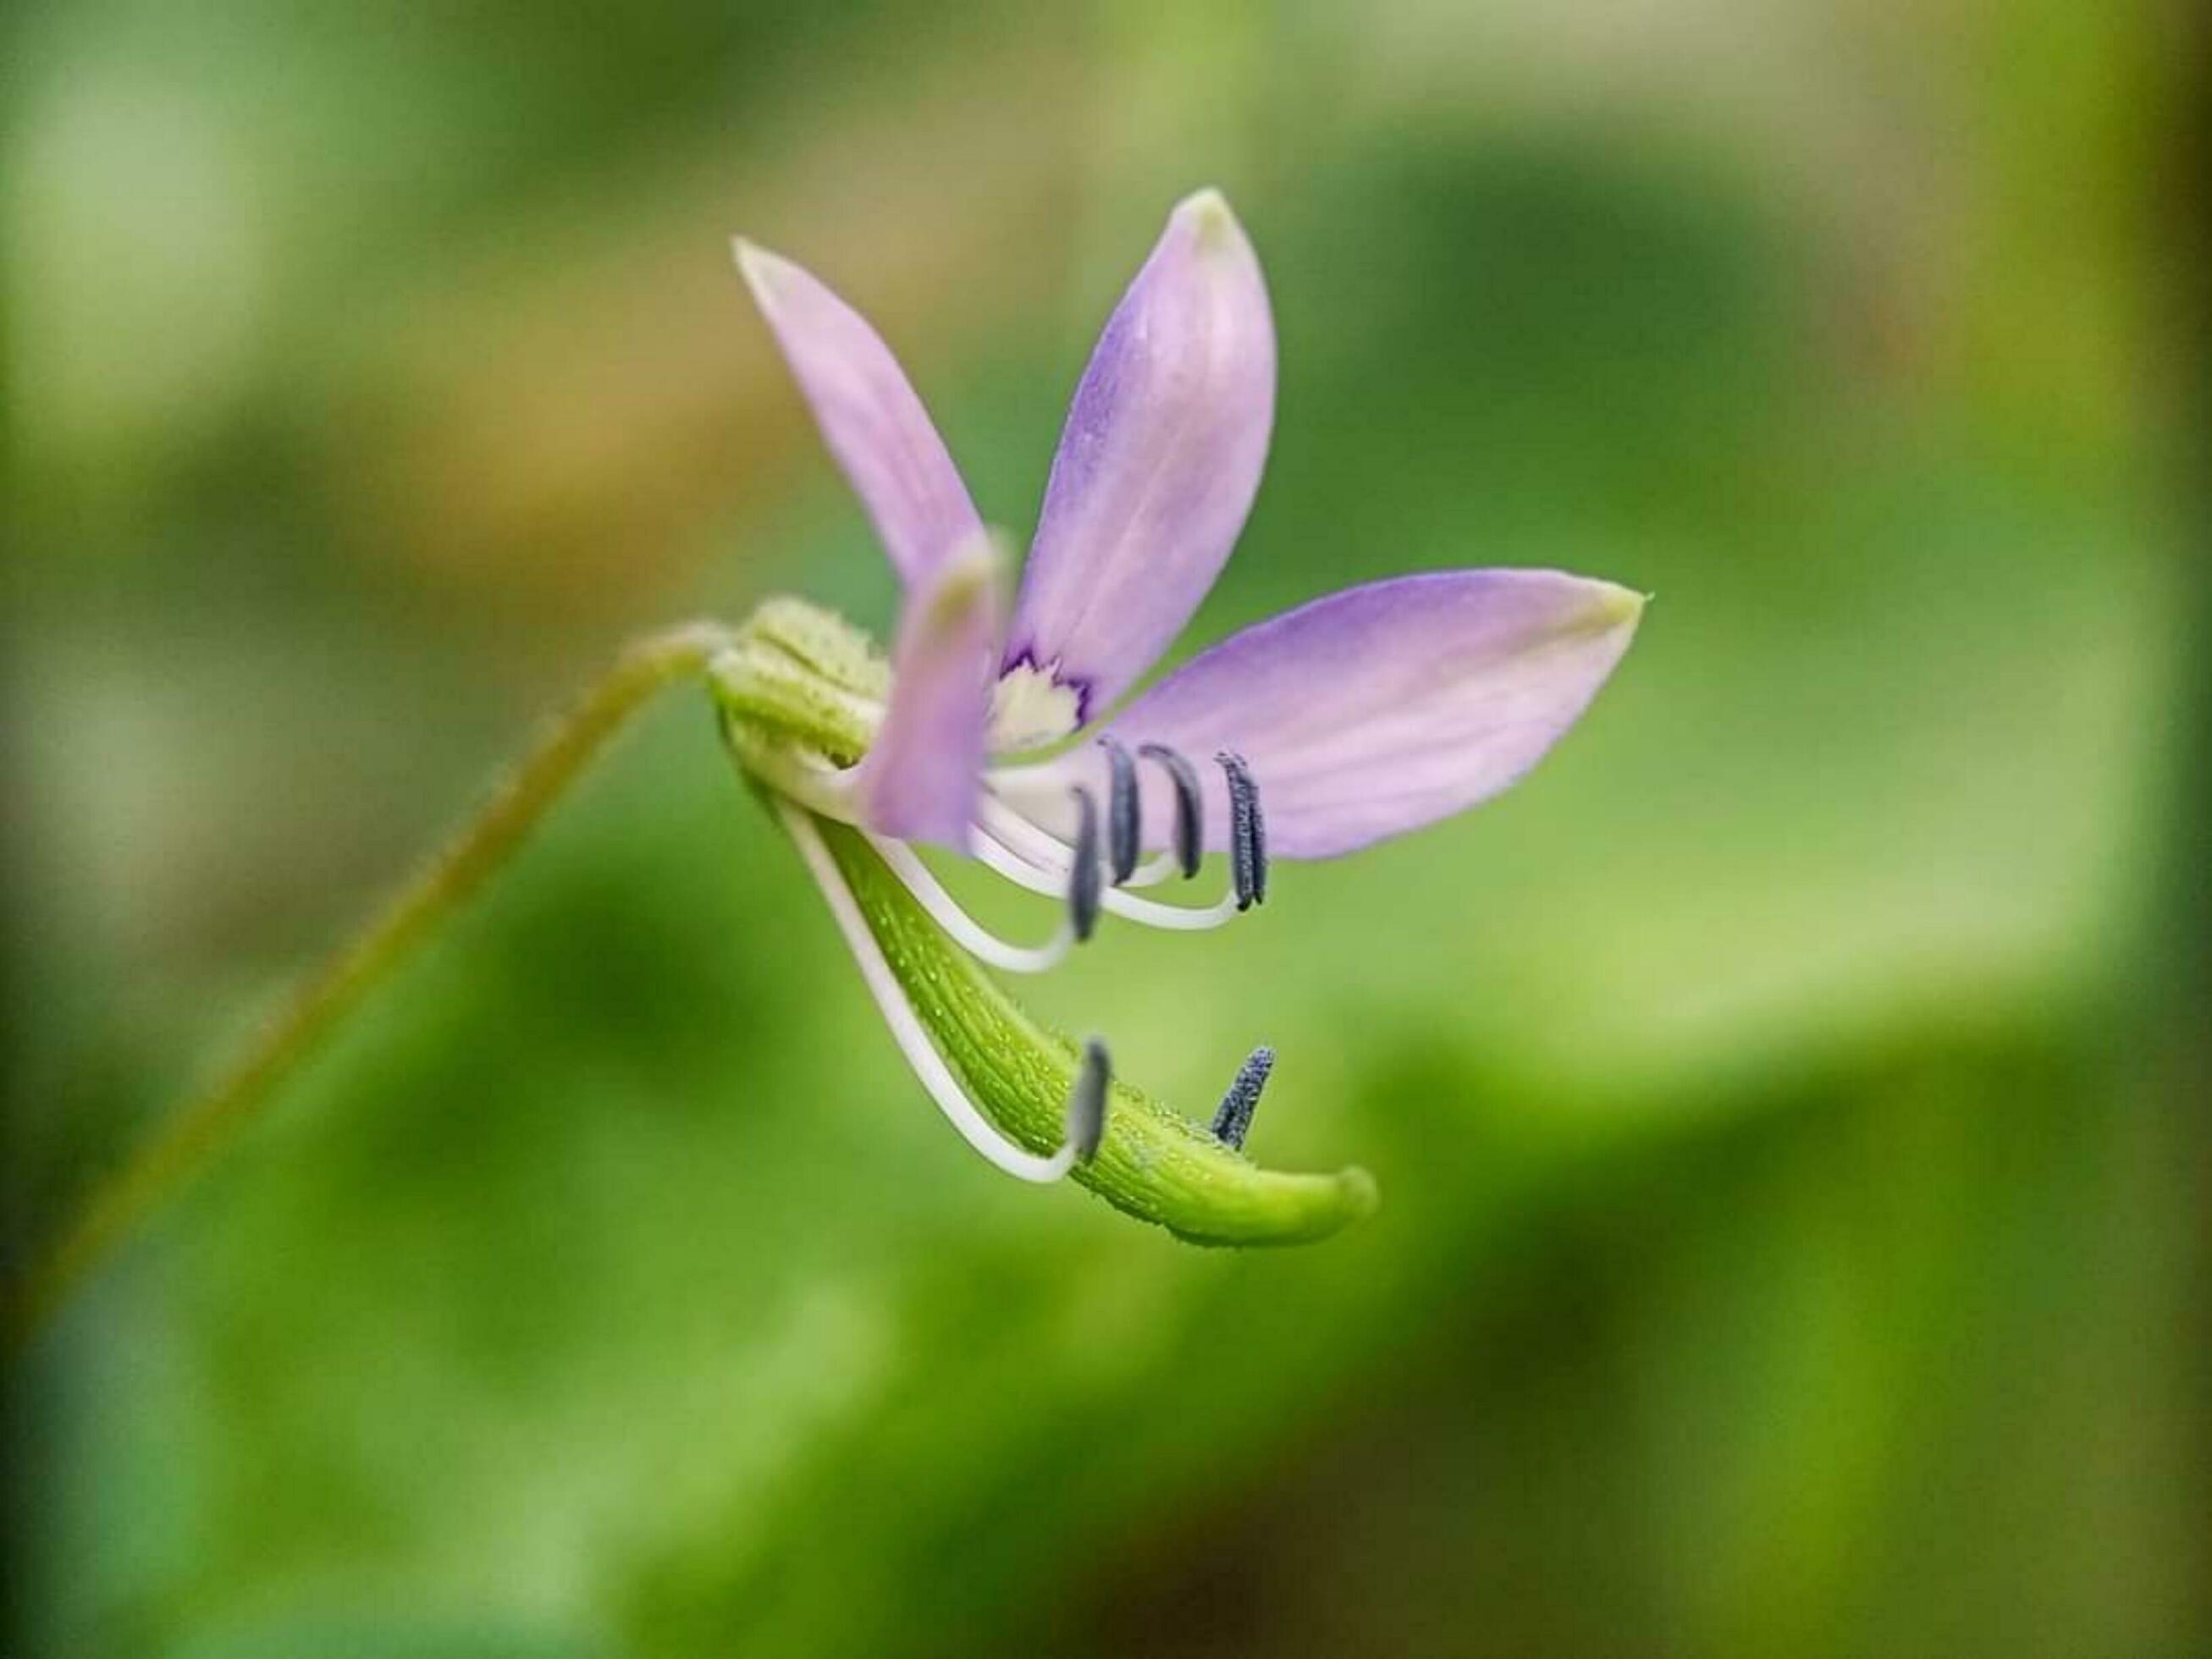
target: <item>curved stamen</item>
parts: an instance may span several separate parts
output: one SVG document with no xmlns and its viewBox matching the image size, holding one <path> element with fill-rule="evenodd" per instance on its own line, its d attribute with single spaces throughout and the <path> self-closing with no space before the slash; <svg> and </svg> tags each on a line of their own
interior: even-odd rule
<svg viewBox="0 0 2212 1659">
<path fill-rule="evenodd" d="M 977 829 L 981 832 L 971 840 L 969 850 L 980 861 L 1027 890 L 1057 898 L 1066 897 L 1070 871 L 1067 846 L 1002 802 L 987 796 L 980 802 Z M 1239 910 L 1233 892 L 1203 908 L 1164 904 L 1109 888 L 1100 894 L 1100 905 L 1105 911 L 1146 926 L 1176 931 L 1204 931 L 1234 919 Z"/>
<path fill-rule="evenodd" d="M 1005 1138 L 974 1103 L 930 1041 L 836 862 L 807 812 L 778 798 L 776 806 L 811 874 L 814 877 L 860 969 L 865 982 L 910 1067 L 954 1128 L 969 1146 L 999 1169 L 1025 1182 L 1044 1185 L 1062 1178 L 1082 1154 L 1072 1139 L 1048 1158 L 1031 1153 Z M 1087 1113 L 1103 1115 L 1103 1104 L 1087 1108 Z"/>
<path fill-rule="evenodd" d="M 1102 737 L 1097 742 L 1107 755 L 1109 770 L 1108 820 L 1109 867 L 1114 885 L 1125 884 L 1137 868 L 1139 849 L 1139 803 L 1135 764 L 1127 750 L 1114 739 Z"/>
<path fill-rule="evenodd" d="M 1211 1129 L 1216 1139 L 1233 1148 L 1243 1148 L 1259 1102 L 1276 1059 L 1273 1048 L 1263 1045 L 1255 1048 L 1243 1063 L 1219 1105 Z"/>
<path fill-rule="evenodd" d="M 1194 878 L 1200 866 L 1203 851 L 1203 799 L 1197 770 L 1182 753 L 1160 744 L 1149 743 L 1139 745 L 1139 755 L 1158 763 L 1169 775 L 1176 795 L 1173 834 L 1176 855 L 1184 878 Z"/>
<path fill-rule="evenodd" d="M 1073 943 L 1073 928 L 1065 922 L 1045 945 L 1031 947 L 1015 945 L 985 928 L 960 906 L 911 846 L 872 832 L 865 832 L 871 845 L 929 915 L 956 943 L 984 963 L 1015 974 L 1045 973 L 1066 957 Z"/>
<path fill-rule="evenodd" d="M 1231 750 L 1221 750 L 1213 757 L 1224 772 L 1231 803 L 1232 878 L 1240 911 L 1265 902 L 1267 870 L 1264 822 L 1257 788 L 1244 758 Z"/>
<path fill-rule="evenodd" d="M 1078 830 L 1067 885 L 1070 919 L 1077 942 L 1087 942 L 1095 930 L 1101 899 L 1101 878 L 1098 854 L 1098 826 L 1096 804 L 1089 789 L 1078 786 L 1073 792 L 1078 814 Z"/>
</svg>

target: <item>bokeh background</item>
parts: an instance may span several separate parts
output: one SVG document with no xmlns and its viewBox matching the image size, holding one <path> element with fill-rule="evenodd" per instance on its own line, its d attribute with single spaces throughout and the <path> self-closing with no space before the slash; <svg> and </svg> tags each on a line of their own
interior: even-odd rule
<svg viewBox="0 0 2212 1659">
<path fill-rule="evenodd" d="M 12 1376 L 10 1603 L 21 1652 L 59 1656 L 1622 1655 L 2172 1654 L 2207 1649 L 2199 955 L 2206 939 L 2187 412 L 2207 361 L 2187 325 L 2186 79 L 2205 42 L 2166 7 L 2044 0 L 759 7 L 712 0 L 608 7 L 23 0 L 8 11 L 0 224 L 7 447 L 9 1237 L 21 1249 L 337 941 L 556 703 L 636 630 L 796 590 L 883 629 L 893 586 L 727 260 L 740 230 L 813 266 L 878 320 L 928 398 L 988 517 L 1024 532 L 1092 335 L 1181 193 L 1224 186 L 1270 274 L 1284 357 L 1274 458 L 1243 548 L 1183 646 L 1348 581 L 1464 562 L 1563 566 L 1655 592 L 1640 641 L 1583 726 L 1521 788 L 1478 814 L 1341 864 L 1285 868 L 1263 914 L 1198 940 L 1116 931 L 1024 998 L 1200 1115 L 1255 1040 L 1283 1054 L 1254 1146 L 1271 1163 L 1370 1165 L 1382 1214 L 1322 1248 L 1249 1255 L 1188 1249 L 1083 1197 L 1003 1182 L 949 1134 L 896 1059 L 793 855 L 732 778 L 698 697 L 673 698 L 599 768 L 500 883 L 79 1299 Z"/>
</svg>

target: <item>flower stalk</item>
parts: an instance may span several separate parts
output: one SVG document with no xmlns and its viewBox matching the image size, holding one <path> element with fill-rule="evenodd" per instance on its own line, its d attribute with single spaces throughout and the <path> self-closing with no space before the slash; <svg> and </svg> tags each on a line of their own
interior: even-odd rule
<svg viewBox="0 0 2212 1659">
<path fill-rule="evenodd" d="M 662 690 L 699 677 L 738 636 L 724 624 L 696 622 L 643 639 L 623 652 L 608 672 L 550 724 L 532 750 L 492 791 L 480 809 L 351 941 L 297 991 L 242 1055 L 210 1085 L 170 1113 L 111 1175 L 96 1183 L 53 1243 L 10 1290 L 0 1321 L 0 1338 L 11 1352 L 28 1345 L 76 1286 L 258 1116 L 281 1086 L 325 1044 L 335 1030 L 502 866 L 589 762 Z"/>
</svg>

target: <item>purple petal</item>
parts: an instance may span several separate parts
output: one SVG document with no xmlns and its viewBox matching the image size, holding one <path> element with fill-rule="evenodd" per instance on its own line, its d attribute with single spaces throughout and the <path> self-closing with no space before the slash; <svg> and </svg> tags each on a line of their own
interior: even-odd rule
<svg viewBox="0 0 2212 1659">
<path fill-rule="evenodd" d="M 961 477 L 896 359 L 866 321 L 811 274 L 788 261 L 740 240 L 735 244 L 738 264 L 832 451 L 860 497 L 896 568 L 912 585 L 982 527 Z"/>
<path fill-rule="evenodd" d="M 1480 570 L 1413 575 L 1346 590 L 1258 624 L 1202 653 L 1147 692 L 1106 729 L 1127 747 L 1161 743 L 1190 757 L 1205 780 L 1206 842 L 1214 851 L 1226 846 L 1229 806 L 1215 753 L 1231 750 L 1244 757 L 1256 781 L 1271 849 L 1293 858 L 1320 858 L 1344 853 L 1466 809 L 1516 781 L 1582 714 L 1630 642 L 1644 601 L 1616 585 L 1547 571 Z M 1164 847 L 1170 837 L 1173 793 L 1155 766 L 1143 778 L 1146 845 Z M 1104 767 L 1088 750 L 1051 769 Z"/>
<path fill-rule="evenodd" d="M 984 758 L 984 740 L 1000 617 L 999 551 L 987 533 L 979 532 L 944 560 L 908 593 L 894 652 L 891 693 L 884 720 L 854 777 L 865 822 L 873 830 L 902 839 L 931 841 L 963 850 Z"/>
<path fill-rule="evenodd" d="M 1081 719 L 1096 719 L 1172 641 L 1214 580 L 1243 525 L 1262 472 L 1273 417 L 1276 366 L 1273 320 L 1258 264 L 1244 234 L 1218 192 L 1206 190 L 1183 201 L 1105 328 L 1076 392 L 1057 453 L 1008 641 L 1006 665 L 1026 662 L 1079 692 Z"/>
</svg>

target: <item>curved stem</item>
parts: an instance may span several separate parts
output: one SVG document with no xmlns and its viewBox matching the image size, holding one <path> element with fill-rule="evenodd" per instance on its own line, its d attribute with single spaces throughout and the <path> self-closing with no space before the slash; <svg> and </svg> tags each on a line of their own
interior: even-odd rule
<svg viewBox="0 0 2212 1659">
<path fill-rule="evenodd" d="M 478 811 L 353 940 L 307 983 L 233 1066 L 164 1120 L 114 1173 L 95 1185 L 54 1243 L 7 1293 L 3 1338 L 11 1352 L 28 1344 L 80 1281 L 258 1115 L 277 1089 L 360 1003 L 501 866 L 587 763 L 654 694 L 673 683 L 698 677 L 738 636 L 720 624 L 700 623 L 679 627 L 635 642 L 546 730 L 530 753 L 496 786 Z"/>
<path fill-rule="evenodd" d="M 973 957 L 956 947 L 860 830 L 791 809 L 803 852 L 817 842 L 835 863 L 838 880 L 822 884 L 850 941 L 851 909 L 856 909 L 872 946 L 855 954 L 878 998 L 896 1001 L 923 1031 L 915 1048 L 893 1027 L 910 1060 L 922 1060 L 924 1049 L 951 1075 L 940 1104 L 953 1116 L 956 1103 L 981 1110 L 993 1130 L 1039 1156 L 1066 1144 L 1068 1100 L 1085 1064 L 1079 1045 L 1032 1020 Z M 1111 1109 L 1094 1157 L 1069 1169 L 1067 1176 L 1127 1214 L 1162 1226 L 1189 1242 L 1218 1245 L 1290 1245 L 1322 1238 L 1372 1213 L 1377 1203 L 1374 1179 L 1357 1166 L 1328 1173 L 1295 1173 L 1263 1167 L 1116 1075 L 1110 1079 Z M 895 1000 L 874 981 L 880 969 L 896 984 Z M 977 1138 L 970 1142 L 989 1155 L 992 1143 Z"/>
</svg>

